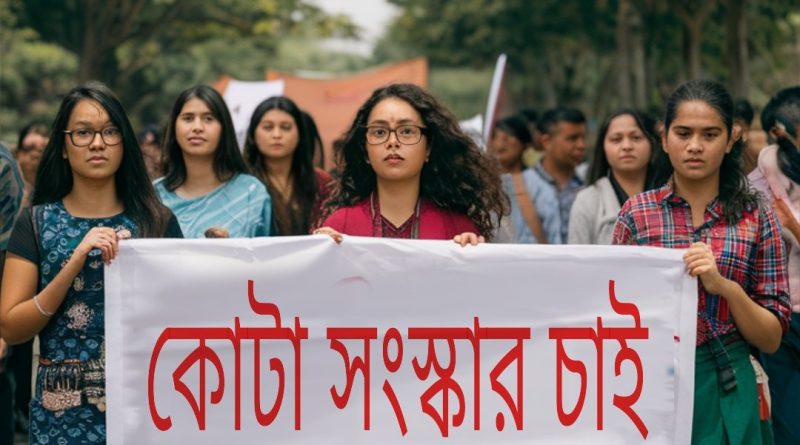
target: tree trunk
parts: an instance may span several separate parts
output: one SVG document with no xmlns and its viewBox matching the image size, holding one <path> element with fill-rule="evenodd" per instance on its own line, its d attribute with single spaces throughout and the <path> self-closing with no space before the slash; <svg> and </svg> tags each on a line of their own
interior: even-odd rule
<svg viewBox="0 0 800 445">
<path fill-rule="evenodd" d="M 732 94 L 736 97 L 747 97 L 749 84 L 748 65 L 747 26 L 745 10 L 746 0 L 727 0 L 726 26 L 727 36 L 727 59 L 730 72 L 730 87 Z"/>
<path fill-rule="evenodd" d="M 687 79 L 698 79 L 701 75 L 700 50 L 701 46 L 701 27 L 698 22 L 694 21 L 688 23 L 684 23 L 684 63 Z"/>
<path fill-rule="evenodd" d="M 632 8 L 631 23 L 632 74 L 634 85 L 634 105 L 639 109 L 644 109 L 648 106 L 647 93 L 646 62 L 641 13 L 637 8 Z"/>
<path fill-rule="evenodd" d="M 631 71 L 631 45 L 630 15 L 631 5 L 629 0 L 620 0 L 618 6 L 616 21 L 616 36 L 617 68 L 617 94 L 619 101 L 618 106 L 627 107 L 631 106 L 632 102 Z"/>
<path fill-rule="evenodd" d="M 683 23 L 683 60 L 685 75 L 688 79 L 698 79 L 701 75 L 701 63 L 700 61 L 702 28 L 710 16 L 716 6 L 716 1 L 712 0 L 697 1 L 693 0 L 671 0 L 670 5 L 675 12 L 681 19 Z"/>
</svg>

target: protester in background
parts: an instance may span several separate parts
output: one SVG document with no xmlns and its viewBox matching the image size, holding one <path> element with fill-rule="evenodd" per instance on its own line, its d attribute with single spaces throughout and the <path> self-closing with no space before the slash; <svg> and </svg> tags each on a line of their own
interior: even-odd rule
<svg viewBox="0 0 800 445">
<path fill-rule="evenodd" d="M 6 248 L 13 228 L 14 221 L 21 207 L 24 188 L 22 176 L 18 170 L 16 161 L 6 147 L 0 144 L 0 283 L 2 283 L 2 270 L 5 259 Z M 2 333 L 0 330 L 0 443 L 12 443 L 14 439 L 16 414 L 15 405 L 15 396 L 12 372 L 8 367 L 10 350 L 2 337 Z M 27 422 L 26 410 L 19 410 L 24 416 L 23 422 Z M 28 362 L 28 368 L 30 372 L 30 356 Z"/>
<path fill-rule="evenodd" d="M 533 171 L 524 167 L 522 158 L 525 150 L 532 142 L 531 136 L 524 120 L 518 117 L 507 117 L 496 123 L 489 145 L 489 153 L 499 161 L 503 174 L 501 178 L 504 192 L 510 197 L 510 216 L 500 223 L 502 228 L 506 223 L 510 226 L 508 235 L 503 231 L 498 231 L 495 242 L 527 243 L 547 243 L 541 220 L 536 210 L 533 199 L 534 187 Z M 550 228 L 550 233 L 559 231 L 558 220 L 551 220 L 547 222 L 556 226 Z"/>
<path fill-rule="evenodd" d="M 749 139 L 751 127 L 754 115 L 754 111 L 752 106 L 748 100 L 744 98 L 740 98 L 734 101 L 734 123 L 741 128 L 741 139 L 737 142 L 738 146 L 734 148 L 739 154 L 741 158 L 742 170 L 745 175 L 752 171 L 755 167 L 757 161 L 758 153 L 763 146 L 759 147 L 751 147 Z"/>
<path fill-rule="evenodd" d="M 800 444 L 800 363 L 800 243 L 800 147 L 800 86 L 781 90 L 769 102 L 767 108 L 774 111 L 773 119 L 774 125 L 769 130 L 775 144 L 765 148 L 759 153 L 757 165 L 748 177 L 755 188 L 760 191 L 770 205 L 775 209 L 782 226 L 782 235 L 789 251 L 788 262 L 790 297 L 792 308 L 792 320 L 789 332 L 784 337 L 777 353 L 764 355 L 766 370 L 769 377 L 773 419 L 773 428 L 777 444 Z"/>
<path fill-rule="evenodd" d="M 33 195 L 37 172 L 43 152 L 49 140 L 49 129 L 46 124 L 39 122 L 32 122 L 22 128 L 19 133 L 17 147 L 15 154 L 24 182 L 24 191 L 21 205 L 24 209 L 30 207 Z M 16 430 L 21 433 L 28 433 L 28 408 L 31 397 L 33 346 L 34 340 L 13 347 L 13 353 L 9 358 L 6 364 L 7 371 L 13 375 L 14 382 L 15 412 L 15 420 Z"/>
<path fill-rule="evenodd" d="M 569 222 L 568 243 L 573 244 L 611 244 L 613 231 L 620 208 L 628 198 L 657 184 L 652 184 L 655 175 L 652 160 L 660 150 L 655 119 L 639 111 L 623 108 L 608 116 L 599 129 L 592 163 L 589 169 L 588 186 L 579 192 L 572 207 Z"/>
<path fill-rule="evenodd" d="M 327 196 L 332 177 L 323 170 L 314 168 L 315 141 L 313 133 L 309 131 L 308 124 L 301 111 L 291 99 L 280 96 L 267 99 L 259 104 L 252 115 L 246 135 L 244 154 L 245 160 L 251 170 L 265 184 L 272 199 L 272 225 L 269 232 L 273 235 L 305 235 L 310 233 L 311 225 L 319 217 L 321 204 Z"/>
<path fill-rule="evenodd" d="M 531 142 L 522 155 L 523 164 L 527 167 L 531 167 L 540 161 L 544 153 L 541 141 L 541 134 L 538 129 L 537 123 L 539 119 L 539 114 L 533 109 L 527 108 L 519 111 L 519 116 L 526 121 L 528 130 L 531 137 Z"/>
<path fill-rule="evenodd" d="M 25 184 L 25 190 L 23 198 L 22 208 L 27 208 L 30 204 L 30 199 L 33 194 L 33 189 L 37 171 L 43 151 L 48 142 L 49 129 L 45 124 L 37 122 L 32 122 L 25 126 L 20 131 L 15 156 L 19 165 Z"/>
<path fill-rule="evenodd" d="M 672 180 L 664 187 L 639 194 L 628 200 L 622 208 L 613 236 L 613 243 L 687 249 L 683 257 L 688 273 L 699 279 L 698 326 L 696 341 L 694 413 L 692 443 L 772 444 L 772 432 L 762 384 L 763 371 L 750 357 L 750 347 L 769 353 L 777 351 L 783 333 L 788 329 L 790 318 L 785 250 L 776 216 L 772 209 L 760 203 L 758 195 L 751 190 L 736 158 L 730 153 L 740 131 L 733 124 L 733 101 L 728 92 L 717 82 L 696 80 L 683 83 L 668 97 L 662 144 L 673 169 Z"/>
<path fill-rule="evenodd" d="M 17 167 L 17 163 L 5 146 L 0 143 L 0 261 L 2 261 L 3 255 L 9 240 L 15 219 L 21 208 L 24 188 L 25 185 L 23 177 Z"/>
<path fill-rule="evenodd" d="M 584 174 L 577 169 L 583 161 L 586 147 L 586 121 L 582 112 L 573 108 L 559 107 L 548 111 L 543 115 L 538 123 L 544 154 L 542 160 L 533 167 L 533 198 L 538 214 L 542 220 L 546 238 L 550 244 L 564 244 L 567 240 L 570 211 L 577 193 L 584 186 Z M 558 227 L 558 231 L 551 231 L 550 227 Z"/>
<path fill-rule="evenodd" d="M 138 139 L 146 165 L 148 176 L 151 180 L 155 180 L 163 176 L 164 172 L 163 165 L 163 157 L 161 149 L 161 133 L 156 125 L 150 124 L 144 127 L 138 134 Z"/>
<path fill-rule="evenodd" d="M 271 216 L 271 200 L 266 188 L 256 177 L 250 175 L 238 147 L 231 117 L 223 99 L 217 91 L 207 85 L 198 85 L 182 91 L 175 102 L 170 117 L 164 145 L 164 152 L 166 159 L 165 176 L 154 183 L 161 200 L 175 213 L 185 236 L 189 238 L 214 237 L 249 237 L 269 235 Z"/>
<path fill-rule="evenodd" d="M 134 237 L 181 237 L 176 218 L 159 201 L 146 173 L 143 159 L 132 128 L 118 99 L 102 84 L 90 83 L 71 90 L 61 103 L 37 176 L 32 208 L 18 217 L 9 245 L 4 275 L 15 279 L 3 281 L 0 296 L 0 331 L 8 344 L 20 344 L 39 334 L 41 342 L 41 355 L 30 414 L 30 442 L 62 444 L 105 443 L 105 424 L 104 263 L 109 264 L 118 252 L 118 239 Z"/>
<path fill-rule="evenodd" d="M 462 132 L 455 117 L 431 95 L 419 87 L 411 84 L 395 84 L 376 90 L 360 108 L 349 130 L 334 146 L 342 172 L 329 203 L 332 212 L 315 233 L 329 233 L 336 241 L 341 241 L 341 234 L 393 238 L 452 239 L 461 244 L 476 244 L 493 235 L 498 215 L 507 215 L 508 201 L 501 189 L 498 171 L 493 160 L 483 155 L 474 141 Z"/>
</svg>

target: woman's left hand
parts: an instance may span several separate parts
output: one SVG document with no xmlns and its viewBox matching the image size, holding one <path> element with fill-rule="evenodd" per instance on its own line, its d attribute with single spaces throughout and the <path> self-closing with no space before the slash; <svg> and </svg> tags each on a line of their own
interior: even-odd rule
<svg viewBox="0 0 800 445">
<path fill-rule="evenodd" d="M 484 237 L 472 232 L 465 232 L 458 235 L 454 236 L 453 241 L 463 247 L 468 244 L 475 245 L 486 242 Z"/>
<path fill-rule="evenodd" d="M 722 291 L 727 280 L 719 273 L 713 252 L 707 244 L 701 242 L 697 242 L 692 244 L 688 251 L 684 254 L 683 259 L 686 265 L 686 269 L 691 276 L 699 277 L 703 285 L 707 292 L 718 295 L 722 295 Z"/>
</svg>

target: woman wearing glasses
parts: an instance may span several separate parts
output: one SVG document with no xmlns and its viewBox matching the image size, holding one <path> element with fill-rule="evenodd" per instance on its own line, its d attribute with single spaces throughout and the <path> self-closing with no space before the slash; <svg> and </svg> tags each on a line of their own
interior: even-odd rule
<svg viewBox="0 0 800 445">
<path fill-rule="evenodd" d="M 507 214 L 508 200 L 501 190 L 499 173 L 493 161 L 482 154 L 474 142 L 461 131 L 454 116 L 431 95 L 415 85 L 397 84 L 377 89 L 359 110 L 351 127 L 340 141 L 335 144 L 335 152 L 342 172 L 328 206 L 331 213 L 314 233 L 326 233 L 340 243 L 342 234 L 390 238 L 451 239 L 462 245 L 477 244 L 493 234 L 497 215 Z"/>
<path fill-rule="evenodd" d="M 0 296 L 0 333 L 9 344 L 18 344 L 40 335 L 41 355 L 33 398 L 30 405 L 30 442 L 62 444 L 105 443 L 104 264 L 111 263 L 118 251 L 118 239 L 134 237 L 182 237 L 176 218 L 160 203 L 147 175 L 141 152 L 134 133 L 121 105 L 111 91 L 101 84 L 91 83 L 72 90 L 61 103 L 37 175 L 32 208 L 18 218 L 10 241 Z"/>
<path fill-rule="evenodd" d="M 280 96 L 267 99 L 257 106 L 251 118 L 244 149 L 245 160 L 251 169 L 266 185 L 272 200 L 272 225 L 270 229 L 270 235 L 307 235 L 313 222 L 318 218 L 320 206 L 326 197 L 331 179 L 330 175 L 323 170 L 314 168 L 315 139 L 302 112 L 290 98 Z"/>
<path fill-rule="evenodd" d="M 269 235 L 271 215 L 271 200 L 265 186 L 255 177 L 250 175 L 238 147 L 231 118 L 223 99 L 213 88 L 200 84 L 183 91 L 176 100 L 170 116 L 164 147 L 166 159 L 166 175 L 153 183 L 162 200 L 176 215 L 186 238 L 252 237 Z"/>
</svg>

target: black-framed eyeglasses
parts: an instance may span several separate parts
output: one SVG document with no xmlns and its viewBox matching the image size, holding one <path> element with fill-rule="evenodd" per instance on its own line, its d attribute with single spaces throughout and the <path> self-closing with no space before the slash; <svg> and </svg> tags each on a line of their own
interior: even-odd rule
<svg viewBox="0 0 800 445">
<path fill-rule="evenodd" d="M 103 142 L 107 145 L 116 145 L 122 142 L 122 133 L 117 127 L 107 127 L 99 131 L 86 128 L 80 128 L 69 131 L 65 130 L 64 133 L 68 134 L 74 146 L 81 147 L 90 145 L 95 138 L 95 135 L 99 133 Z"/>
<path fill-rule="evenodd" d="M 367 142 L 371 145 L 380 144 L 386 142 L 389 138 L 391 133 L 394 133 L 399 143 L 406 145 L 412 145 L 420 142 L 423 135 L 427 133 L 427 128 L 414 125 L 401 125 L 394 129 L 384 126 L 370 126 L 366 127 L 366 132 Z"/>
</svg>

